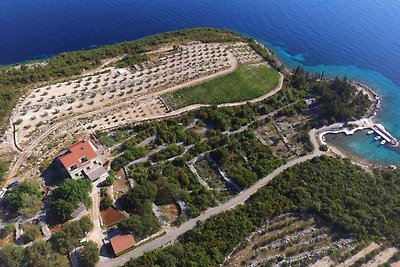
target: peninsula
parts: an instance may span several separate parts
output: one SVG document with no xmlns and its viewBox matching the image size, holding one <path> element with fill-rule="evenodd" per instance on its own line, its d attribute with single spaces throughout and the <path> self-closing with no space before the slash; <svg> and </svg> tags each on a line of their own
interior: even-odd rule
<svg viewBox="0 0 400 267">
<path fill-rule="evenodd" d="M 342 132 L 351 133 L 359 129 L 369 128 L 390 145 L 397 146 L 397 141 L 382 127 L 372 122 L 371 118 L 380 104 L 374 93 L 344 78 L 326 79 L 323 74 L 310 74 L 299 68 L 292 70 L 285 67 L 267 47 L 250 38 L 228 30 L 199 28 L 165 33 L 126 43 L 61 54 L 44 61 L 0 67 L 1 115 L 2 136 L 0 146 L 0 170 L 2 186 L 0 197 L 0 263 L 5 266 L 46 266 L 50 265 L 71 266 L 221 266 L 307 265 L 324 266 L 398 262 L 400 188 L 398 171 L 385 168 L 363 169 L 353 164 L 325 142 L 324 134 Z"/>
</svg>

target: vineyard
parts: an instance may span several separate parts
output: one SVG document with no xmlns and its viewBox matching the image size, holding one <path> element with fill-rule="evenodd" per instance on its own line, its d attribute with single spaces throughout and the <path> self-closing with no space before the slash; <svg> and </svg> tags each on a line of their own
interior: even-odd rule
<svg viewBox="0 0 400 267">
<path fill-rule="evenodd" d="M 226 75 L 206 82 L 169 93 L 162 96 L 168 106 L 173 110 L 179 109 L 194 104 L 218 104 L 243 101 L 256 98 L 274 89 L 279 84 L 279 75 L 276 70 L 262 65 L 254 66 L 241 64 L 235 72 Z"/>
</svg>

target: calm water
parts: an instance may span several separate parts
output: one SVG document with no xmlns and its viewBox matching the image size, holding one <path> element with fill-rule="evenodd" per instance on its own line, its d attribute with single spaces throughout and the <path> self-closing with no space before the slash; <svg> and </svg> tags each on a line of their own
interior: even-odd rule
<svg viewBox="0 0 400 267">
<path fill-rule="evenodd" d="M 361 81 L 371 86 L 383 96 L 383 109 L 379 115 L 379 120 L 398 137 L 400 137 L 400 74 L 400 3 L 396 0 L 332 0 L 288 0 L 284 1 L 264 0 L 167 0 L 95 0 L 0 0 L 0 64 L 8 64 L 28 60 L 44 58 L 61 52 L 95 47 L 99 45 L 116 43 L 170 30 L 194 27 L 208 26 L 232 29 L 253 37 L 271 46 L 287 65 L 293 66 L 300 65 L 311 71 L 323 71 L 333 76 L 344 76 Z M 375 146 L 365 138 L 347 138 L 341 144 L 360 156 L 372 161 L 400 163 L 400 155 L 390 150 Z"/>
</svg>

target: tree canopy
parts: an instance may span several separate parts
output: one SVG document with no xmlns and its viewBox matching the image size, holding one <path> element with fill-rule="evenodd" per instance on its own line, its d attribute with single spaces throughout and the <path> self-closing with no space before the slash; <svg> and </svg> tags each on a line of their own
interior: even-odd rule
<svg viewBox="0 0 400 267">
<path fill-rule="evenodd" d="M 22 181 L 19 185 L 11 189 L 9 194 L 7 198 L 11 207 L 23 214 L 30 217 L 36 214 L 40 209 L 42 205 L 40 198 L 42 192 L 41 189 L 40 184 L 37 180 L 31 179 L 27 179 Z"/>
<path fill-rule="evenodd" d="M 92 241 L 89 241 L 84 243 L 83 247 L 80 253 L 80 265 L 86 267 L 95 267 L 99 260 L 100 259 L 99 254 L 99 250 L 97 246 L 97 244 Z"/>
<path fill-rule="evenodd" d="M 70 252 L 79 245 L 80 240 L 84 238 L 89 231 L 94 227 L 89 217 L 85 216 L 78 221 L 74 221 L 67 224 L 57 233 L 55 233 L 52 237 L 55 247 L 58 252 L 62 254 L 66 254 Z"/>
<path fill-rule="evenodd" d="M 13 245 L 5 244 L 0 250 L 0 262 L 2 266 L 11 267 L 20 267 L 22 263 L 23 259 L 23 255 L 24 251 L 22 247 L 17 246 Z"/>
<path fill-rule="evenodd" d="M 25 249 L 25 255 L 24 259 L 28 267 L 38 267 L 53 266 L 66 267 L 70 265 L 67 258 L 57 253 L 52 250 L 51 243 L 44 241 L 38 241 L 33 243 L 33 245 Z"/>
<path fill-rule="evenodd" d="M 400 241 L 400 183 L 399 172 L 389 171 L 380 171 L 372 175 L 353 165 L 349 161 L 323 156 L 297 165 L 287 170 L 270 182 L 267 186 L 262 188 L 248 200 L 246 204 L 212 217 L 206 221 L 200 223 L 192 230 L 184 234 L 179 243 L 165 248 L 155 250 L 127 263 L 126 266 L 134 266 L 155 265 L 167 262 L 180 266 L 189 266 L 199 263 L 205 266 L 218 266 L 232 249 L 252 232 L 265 224 L 266 220 L 287 212 L 311 213 L 322 217 L 333 226 L 345 233 L 360 240 L 377 240 L 388 239 L 396 242 Z"/>
<path fill-rule="evenodd" d="M 354 85 L 350 84 L 346 77 L 340 80 L 337 78 L 331 81 L 319 81 L 312 89 L 317 95 L 318 102 L 322 111 L 322 116 L 326 118 L 330 122 L 336 122 L 338 121 L 343 122 L 362 117 L 371 106 L 371 102 L 368 97 L 368 96 L 358 91 Z"/>
<path fill-rule="evenodd" d="M 92 188 L 91 182 L 89 180 L 83 179 L 76 180 L 72 179 L 66 179 L 59 187 L 55 189 L 52 195 L 51 204 L 52 209 L 56 215 L 65 220 L 70 217 L 71 213 L 78 207 L 80 202 L 83 202 L 89 208 L 91 201 L 88 195 Z"/>
</svg>

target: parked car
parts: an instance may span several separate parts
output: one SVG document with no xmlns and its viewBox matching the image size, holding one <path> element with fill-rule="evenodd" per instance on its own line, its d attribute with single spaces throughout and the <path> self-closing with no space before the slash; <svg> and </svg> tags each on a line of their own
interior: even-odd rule
<svg viewBox="0 0 400 267">
<path fill-rule="evenodd" d="M 0 192 L 0 198 L 2 198 L 5 194 L 7 192 L 7 188 L 3 188 Z"/>
<path fill-rule="evenodd" d="M 19 185 L 19 181 L 16 181 L 7 186 L 8 189 L 15 187 Z"/>
</svg>

